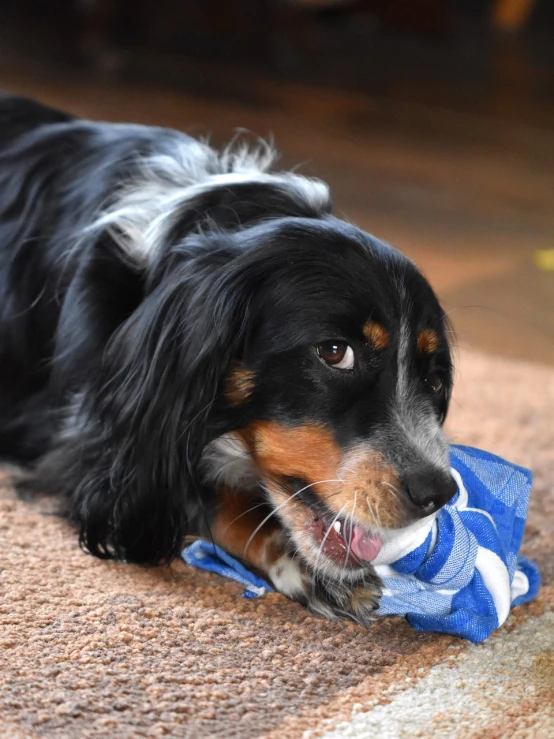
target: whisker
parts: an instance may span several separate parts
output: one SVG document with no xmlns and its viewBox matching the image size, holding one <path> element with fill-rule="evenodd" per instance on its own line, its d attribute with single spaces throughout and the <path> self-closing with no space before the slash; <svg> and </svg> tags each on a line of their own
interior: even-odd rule
<svg viewBox="0 0 554 739">
<path fill-rule="evenodd" d="M 243 516 L 261 507 L 266 507 L 270 504 L 264 501 L 242 512 L 226 526 L 224 530 L 225 532 L 238 520 Z"/>
<path fill-rule="evenodd" d="M 289 503 L 291 503 L 294 498 L 307 489 L 315 485 L 330 482 L 337 482 L 337 480 L 331 479 L 327 480 L 322 480 L 311 483 L 292 494 L 289 498 L 275 508 L 256 528 L 248 540 L 242 553 L 245 554 L 255 535 L 270 518 L 279 510 Z"/>
<path fill-rule="evenodd" d="M 352 509 L 352 513 L 350 514 L 351 522 L 351 527 L 348 538 L 347 553 L 344 562 L 345 566 L 348 561 L 350 556 L 351 550 L 351 544 L 352 536 L 354 525 L 354 513 L 356 509 L 357 501 L 357 488 L 354 492 L 355 494 L 354 501 Z"/>
<path fill-rule="evenodd" d="M 356 475 L 356 470 L 342 465 L 342 470 L 349 472 L 354 475 Z"/>
<path fill-rule="evenodd" d="M 326 532 L 319 547 L 318 552 L 314 566 L 314 570 L 317 570 L 320 558 L 323 552 L 323 548 L 331 530 L 341 514 L 343 510 L 347 507 L 348 503 L 345 503 L 336 515 L 331 523 L 328 527 Z"/>
<path fill-rule="evenodd" d="M 245 545 L 243 551 L 243 555 L 246 555 L 247 550 L 255 536 L 258 532 L 270 518 L 274 515 L 282 508 L 286 505 L 290 504 L 295 496 L 302 491 L 301 490 L 295 493 L 273 509 L 268 516 L 266 516 L 256 528 L 250 536 Z"/>
<path fill-rule="evenodd" d="M 383 481 L 379 485 L 384 485 L 388 487 L 391 491 L 394 496 L 398 501 L 401 505 L 402 503 L 401 494 L 399 490 L 393 485 L 387 482 Z"/>
<path fill-rule="evenodd" d="M 379 512 L 379 503 L 377 502 L 375 503 L 376 509 L 376 518 L 379 523 L 380 528 L 381 526 L 381 522 Z"/>
<path fill-rule="evenodd" d="M 379 524 L 375 516 L 372 505 L 371 504 L 369 498 L 369 497 L 366 493 L 366 502 L 373 522 L 376 528 L 379 528 Z"/>
</svg>

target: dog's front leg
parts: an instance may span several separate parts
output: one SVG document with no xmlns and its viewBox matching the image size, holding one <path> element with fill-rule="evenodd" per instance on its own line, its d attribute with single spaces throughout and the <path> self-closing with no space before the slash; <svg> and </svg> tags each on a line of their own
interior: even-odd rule
<svg viewBox="0 0 554 739">
<path fill-rule="evenodd" d="M 271 509 L 261 501 L 239 491 L 222 486 L 217 493 L 217 508 L 211 526 L 211 532 L 214 542 L 230 554 L 240 560 L 249 568 L 257 571 L 273 585 L 275 589 L 292 599 L 303 601 L 309 582 L 308 571 L 299 558 L 295 556 L 289 545 L 289 538 L 278 520 L 271 513 Z"/>
</svg>

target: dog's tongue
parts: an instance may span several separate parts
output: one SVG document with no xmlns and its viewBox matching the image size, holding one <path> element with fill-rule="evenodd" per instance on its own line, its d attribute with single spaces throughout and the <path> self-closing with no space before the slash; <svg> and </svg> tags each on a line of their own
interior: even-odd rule
<svg viewBox="0 0 554 739">
<path fill-rule="evenodd" d="M 372 561 L 376 558 L 380 551 L 383 543 L 381 537 L 377 534 L 372 534 L 364 530 L 361 526 L 356 525 L 353 527 L 350 545 L 352 551 L 358 559 L 366 561 Z"/>
</svg>

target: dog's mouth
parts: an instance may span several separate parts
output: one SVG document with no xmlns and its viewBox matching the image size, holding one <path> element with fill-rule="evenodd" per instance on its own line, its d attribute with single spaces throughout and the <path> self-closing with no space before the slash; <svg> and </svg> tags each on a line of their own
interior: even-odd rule
<svg viewBox="0 0 554 739">
<path fill-rule="evenodd" d="M 364 563 L 371 562 L 377 557 L 383 544 L 381 536 L 349 521 L 330 515 L 322 515 L 317 513 L 307 525 L 307 530 L 313 539 L 319 551 L 337 565 L 346 569 L 352 569 L 362 567 Z"/>
</svg>

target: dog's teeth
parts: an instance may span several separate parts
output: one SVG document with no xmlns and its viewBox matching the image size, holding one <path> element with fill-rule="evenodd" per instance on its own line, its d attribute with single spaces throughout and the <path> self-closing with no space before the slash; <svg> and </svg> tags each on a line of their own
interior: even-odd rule
<svg viewBox="0 0 554 739">
<path fill-rule="evenodd" d="M 341 523 L 338 521 L 336 521 L 333 525 L 333 527 L 337 534 L 341 534 Z"/>
</svg>

